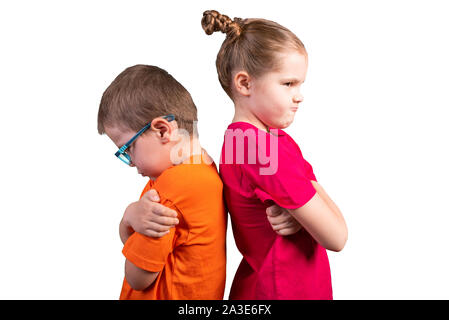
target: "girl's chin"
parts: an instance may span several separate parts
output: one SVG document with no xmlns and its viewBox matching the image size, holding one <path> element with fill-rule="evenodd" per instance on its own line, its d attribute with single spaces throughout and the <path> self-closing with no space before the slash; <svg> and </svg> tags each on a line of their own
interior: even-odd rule
<svg viewBox="0 0 449 320">
<path fill-rule="evenodd" d="M 293 122 L 294 118 L 289 118 L 291 119 L 285 119 L 284 121 L 277 123 L 275 123 L 269 126 L 270 128 L 277 129 L 284 129 L 290 126 Z"/>
<path fill-rule="evenodd" d="M 291 122 L 275 125 L 277 126 L 272 126 L 273 129 L 285 129 L 291 125 L 293 121 L 289 121 Z"/>
<path fill-rule="evenodd" d="M 293 116 L 292 118 L 285 122 L 284 125 L 279 129 L 284 129 L 288 127 L 293 123 L 294 119 Z"/>
</svg>

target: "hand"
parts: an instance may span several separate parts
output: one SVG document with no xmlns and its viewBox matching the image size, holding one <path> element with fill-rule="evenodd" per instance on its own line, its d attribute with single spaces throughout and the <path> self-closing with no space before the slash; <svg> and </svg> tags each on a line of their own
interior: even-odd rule
<svg viewBox="0 0 449 320">
<path fill-rule="evenodd" d="M 284 236 L 291 235 L 299 231 L 302 227 L 296 219 L 285 209 L 277 205 L 273 205 L 266 209 L 267 217 L 274 231 L 278 234 Z"/>
<path fill-rule="evenodd" d="M 161 237 L 169 233 L 169 229 L 180 223 L 177 218 L 177 212 L 159 203 L 160 199 L 156 190 L 152 189 L 143 195 L 140 200 L 129 205 L 125 212 L 123 219 L 124 223 L 135 231 L 144 235 L 151 237 Z"/>
</svg>

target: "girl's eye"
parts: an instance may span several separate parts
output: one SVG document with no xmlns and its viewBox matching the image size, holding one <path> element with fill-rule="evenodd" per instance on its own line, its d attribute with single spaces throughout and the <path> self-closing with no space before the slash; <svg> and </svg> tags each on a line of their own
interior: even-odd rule
<svg viewBox="0 0 449 320">
<path fill-rule="evenodd" d="M 286 85 L 288 87 L 290 87 L 292 84 L 292 82 L 288 82 L 283 84 Z"/>
</svg>

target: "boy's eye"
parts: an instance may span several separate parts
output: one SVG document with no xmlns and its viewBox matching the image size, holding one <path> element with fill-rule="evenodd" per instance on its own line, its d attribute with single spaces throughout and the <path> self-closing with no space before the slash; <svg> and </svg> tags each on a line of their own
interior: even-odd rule
<svg viewBox="0 0 449 320">
<path fill-rule="evenodd" d="M 292 82 L 287 82 L 283 84 L 286 85 L 288 87 L 290 87 L 292 84 Z"/>
</svg>

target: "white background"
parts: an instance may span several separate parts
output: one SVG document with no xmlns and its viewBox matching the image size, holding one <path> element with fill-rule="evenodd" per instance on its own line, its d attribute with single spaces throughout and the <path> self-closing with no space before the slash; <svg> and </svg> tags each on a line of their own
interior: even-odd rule
<svg viewBox="0 0 449 320">
<path fill-rule="evenodd" d="M 215 68 L 215 57 L 224 38 L 222 34 L 206 35 L 199 24 L 204 10 L 215 9 L 232 17 L 260 17 L 276 21 L 292 30 L 305 44 L 309 54 L 309 70 L 303 92 L 305 99 L 292 126 L 286 130 L 299 144 L 305 157 L 312 165 L 319 181 L 344 214 L 349 230 L 349 238 L 343 252 L 329 254 L 335 299 L 449 299 L 449 259 L 448 149 L 449 27 L 447 2 L 441 1 L 278 1 L 63 1 L 24 1 L 2 2 L 0 6 L 0 109 L 2 149 L 1 166 L 0 299 L 117 299 L 122 285 L 124 260 L 117 227 L 127 204 L 137 199 L 146 181 L 114 158 L 115 145 L 104 136 L 98 135 L 96 127 L 98 107 L 102 93 L 113 79 L 125 68 L 137 64 L 152 64 L 166 69 L 190 91 L 198 108 L 200 137 L 203 145 L 217 162 L 219 158 L 224 132 L 233 115 L 233 105 L 219 85 Z M 241 258 L 228 227 L 228 273 L 225 298 Z"/>
</svg>

